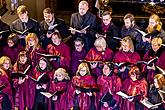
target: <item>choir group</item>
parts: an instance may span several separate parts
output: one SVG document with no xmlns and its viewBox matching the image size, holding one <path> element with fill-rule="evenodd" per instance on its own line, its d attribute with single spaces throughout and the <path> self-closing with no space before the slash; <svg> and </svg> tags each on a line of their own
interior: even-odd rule
<svg viewBox="0 0 165 110">
<path fill-rule="evenodd" d="M 130 13 L 126 14 L 123 19 L 124 23 L 120 30 L 114 23 L 112 19 L 111 12 L 107 11 L 103 13 L 100 22 L 95 15 L 88 11 L 89 7 L 87 2 L 83 0 L 79 4 L 78 12 L 71 15 L 70 25 L 69 30 L 62 19 L 56 18 L 53 11 L 49 8 L 45 8 L 43 11 L 44 20 L 39 23 L 35 20 L 29 17 L 27 9 L 25 5 L 22 5 L 17 8 L 17 14 L 19 18 L 16 20 L 9 26 L 2 21 L 0 21 L 0 99 L 0 110 L 152 110 L 165 110 L 165 49 L 164 45 L 165 41 L 165 33 L 162 28 L 162 24 L 158 15 L 153 14 L 149 17 L 148 26 L 144 31 L 136 25 L 134 16 Z"/>
</svg>

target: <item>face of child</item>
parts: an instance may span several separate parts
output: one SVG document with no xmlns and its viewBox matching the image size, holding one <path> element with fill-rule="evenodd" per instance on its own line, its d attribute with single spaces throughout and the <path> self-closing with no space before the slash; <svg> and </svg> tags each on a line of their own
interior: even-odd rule
<svg viewBox="0 0 165 110">
<path fill-rule="evenodd" d="M 31 47 L 35 45 L 35 41 L 34 38 L 30 38 L 28 42 L 28 45 Z"/>
<path fill-rule="evenodd" d="M 60 45 L 61 41 L 58 36 L 57 34 L 53 34 L 52 36 L 52 40 L 53 44 L 58 45 L 56 46 Z"/>
<path fill-rule="evenodd" d="M 20 58 L 20 62 L 23 64 L 25 64 L 27 61 L 27 57 L 25 56 L 21 56 Z"/>
<path fill-rule="evenodd" d="M 58 81 L 62 81 L 65 77 L 63 73 L 60 73 L 56 75 L 56 77 Z"/>
<path fill-rule="evenodd" d="M 39 62 L 39 66 L 41 70 L 42 70 L 46 69 L 47 65 L 47 64 L 44 60 L 40 60 Z"/>
<path fill-rule="evenodd" d="M 9 60 L 5 60 L 3 64 L 3 68 L 6 70 L 8 70 L 10 66 L 10 61 Z"/>
<path fill-rule="evenodd" d="M 136 78 L 136 74 L 132 73 L 134 74 L 131 74 L 130 79 L 131 77 L 132 81 L 136 81 L 137 79 Z"/>
<path fill-rule="evenodd" d="M 14 46 L 14 42 L 12 40 L 8 40 L 8 42 L 7 42 L 9 47 L 13 47 Z"/>
<path fill-rule="evenodd" d="M 108 66 L 109 65 L 104 65 L 103 68 L 103 74 L 107 76 L 109 75 L 111 70 L 110 69 Z"/>
<path fill-rule="evenodd" d="M 87 69 L 88 68 L 85 67 L 81 68 L 79 72 L 81 76 L 85 76 L 87 73 Z"/>
</svg>

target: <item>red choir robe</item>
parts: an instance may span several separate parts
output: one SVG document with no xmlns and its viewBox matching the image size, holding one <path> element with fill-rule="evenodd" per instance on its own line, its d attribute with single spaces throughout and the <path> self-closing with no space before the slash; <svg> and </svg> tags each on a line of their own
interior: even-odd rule
<svg viewBox="0 0 165 110">
<path fill-rule="evenodd" d="M 130 52 L 118 51 L 115 55 L 113 59 L 113 62 L 116 63 L 127 63 L 127 62 L 131 64 L 136 64 L 138 60 L 139 62 L 140 60 L 141 59 L 139 54 L 136 52 Z M 121 75 L 121 79 L 124 80 L 127 78 L 128 78 L 128 71 L 130 71 L 126 69 L 125 71 L 121 73 L 122 74 L 118 73 L 121 74 L 119 76 Z M 118 70 L 119 71 L 119 68 L 117 68 Z"/>
<path fill-rule="evenodd" d="M 66 93 L 67 89 L 67 81 L 63 80 L 65 81 L 62 81 L 58 82 L 52 81 L 50 85 L 49 92 L 53 94 L 53 93 L 57 91 L 58 92 L 60 93 L 57 93 L 57 100 L 56 101 L 52 100 L 52 98 L 49 99 L 49 107 L 48 105 L 49 108 L 47 109 L 52 110 L 53 108 L 51 107 L 54 107 L 54 110 L 67 110 L 67 102 L 66 104 L 67 98 L 66 100 L 67 96 L 66 98 L 67 94 L 66 95 L 67 91 Z M 55 105 L 52 105 L 52 101 L 53 103 Z"/>
<path fill-rule="evenodd" d="M 11 104 L 12 109 L 14 109 L 14 106 L 13 95 L 10 83 L 7 77 L 5 76 L 7 75 L 0 75 L 0 86 L 5 85 L 5 87 L 2 91 L 2 93 L 0 93 L 0 110 L 2 110 L 2 104 L 3 99 L 5 96 L 6 95 L 7 95 L 9 100 Z M 6 105 L 3 109 L 6 108 L 7 108 L 11 105 L 7 104 L 9 105 Z M 1 70 L 0 71 L 0 72 L 4 72 L 5 74 L 5 71 Z"/>
<path fill-rule="evenodd" d="M 65 43 L 61 42 L 60 45 L 56 46 L 57 45 L 50 44 L 48 45 L 46 51 L 47 49 L 47 53 L 54 55 L 60 56 L 60 61 L 52 61 L 53 65 L 53 67 L 57 69 L 57 68 L 62 67 L 66 69 L 69 69 L 70 62 L 71 58 L 70 53 L 70 49 Z"/>
<path fill-rule="evenodd" d="M 31 50 L 33 49 L 29 49 L 28 52 L 30 59 L 31 59 L 33 68 L 36 68 L 34 67 L 38 64 L 40 57 L 41 59 L 41 55 L 37 54 L 38 53 L 45 53 L 45 50 L 40 47 L 38 48 L 33 51 Z"/>
<path fill-rule="evenodd" d="M 25 49 L 19 44 L 14 45 L 16 46 L 10 47 L 7 45 L 3 48 L 2 53 L 2 55 L 7 56 L 11 59 L 11 62 L 13 66 L 15 64 L 18 57 L 18 53 L 19 55 L 20 51 L 23 51 Z"/>
<path fill-rule="evenodd" d="M 155 53 L 152 49 L 147 52 L 144 56 L 143 59 L 144 61 L 148 61 L 156 57 L 158 57 L 158 59 L 154 64 L 155 67 L 158 66 L 161 68 L 165 70 L 165 50 L 162 48 L 161 48 L 156 52 Z M 155 70 L 153 70 L 147 69 L 147 65 L 143 65 L 143 69 L 142 70 L 146 77 L 148 83 L 151 84 L 152 84 L 154 80 L 154 76 L 157 74 Z"/>
<path fill-rule="evenodd" d="M 34 106 L 36 97 L 36 87 L 37 83 L 30 79 L 29 84 L 30 89 L 30 93 L 31 99 L 30 104 L 31 110 L 33 106 Z M 52 73 L 53 75 L 52 71 L 45 71 L 41 72 L 39 71 L 35 68 L 33 71 L 33 75 L 32 73 L 31 77 L 37 80 L 38 77 L 43 74 L 47 74 L 49 77 L 51 81 L 52 76 L 53 77 Z M 47 87 L 46 89 L 48 89 L 48 83 L 46 83 Z"/>
<path fill-rule="evenodd" d="M 98 51 L 97 51 L 96 47 L 92 47 L 94 48 L 91 48 L 86 56 L 85 60 L 86 59 L 88 61 L 103 61 L 101 62 L 111 61 L 113 57 L 113 52 L 110 48 L 106 48 L 105 51 L 100 51 L 102 52 Z M 98 67 L 97 67 L 93 69 L 92 70 L 92 76 L 96 76 L 97 77 L 101 75 L 101 68 L 100 70 L 99 65 L 98 63 Z"/>
<path fill-rule="evenodd" d="M 18 79 L 13 79 L 13 85 L 15 89 L 15 100 L 14 98 L 15 102 L 15 106 L 18 107 L 19 110 L 24 110 L 26 107 L 30 109 L 30 104 L 31 100 L 29 99 L 31 99 L 30 92 L 29 83 L 29 79 L 25 79 L 25 80 L 22 84 L 18 84 L 19 79 L 18 81 Z M 13 73 L 11 74 L 15 74 L 17 72 L 24 72 L 29 65 L 30 65 L 29 63 L 21 64 L 15 63 L 15 65 L 13 67 Z M 31 70 L 30 67 L 26 74 L 29 75 L 31 75 Z"/>
<path fill-rule="evenodd" d="M 116 92 L 120 91 L 122 84 L 121 79 L 117 76 L 113 74 L 114 75 L 108 76 L 102 75 L 98 77 L 97 81 L 97 85 L 100 90 L 100 92 L 98 96 L 98 98 L 99 102 L 103 96 L 110 90 L 113 96 L 113 99 L 116 100 L 116 105 L 120 105 L 121 101 L 121 97 L 116 94 Z M 101 106 L 101 110 L 112 110 L 112 108 L 108 107 Z"/>
<path fill-rule="evenodd" d="M 142 98 L 147 96 L 147 92 L 148 86 L 146 80 L 144 78 L 139 80 L 133 81 L 131 81 L 133 80 L 129 78 L 127 79 L 123 82 L 122 88 L 121 90 L 125 93 L 130 96 L 134 96 L 139 95 L 141 96 L 136 96 L 138 97 L 134 98 L 132 102 L 128 101 L 128 99 L 123 99 L 123 104 L 122 102 L 121 110 L 137 110 L 137 106 L 135 106 L 135 103 L 140 103 L 140 99 L 141 100 L 144 99 Z M 139 107 L 143 107 L 143 105 L 141 104 L 139 104 L 138 108 Z"/>
<path fill-rule="evenodd" d="M 87 95 L 85 92 L 81 92 L 81 93 L 77 95 L 76 92 L 75 93 L 77 87 L 84 88 L 96 88 L 96 83 L 94 77 L 86 75 L 87 76 L 74 76 L 72 79 L 71 83 L 69 85 L 68 94 L 67 98 L 68 96 L 68 103 L 67 108 L 70 109 L 74 107 L 75 106 L 74 104 L 76 103 L 73 103 L 77 100 L 78 101 L 78 105 L 80 109 L 81 110 L 89 110 L 91 106 L 92 103 L 97 109 L 96 96 L 95 92 L 92 93 L 94 97 L 93 101 L 92 99 L 91 101 L 91 96 Z"/>
</svg>

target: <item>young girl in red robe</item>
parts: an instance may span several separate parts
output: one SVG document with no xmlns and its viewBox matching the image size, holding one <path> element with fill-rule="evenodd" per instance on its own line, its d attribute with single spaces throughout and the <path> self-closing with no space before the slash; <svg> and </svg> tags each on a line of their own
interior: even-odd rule
<svg viewBox="0 0 165 110">
<path fill-rule="evenodd" d="M 45 50 L 41 48 L 40 43 L 39 45 L 39 40 L 36 34 L 34 33 L 29 33 L 26 37 L 25 42 L 26 40 L 26 48 L 25 48 L 28 53 L 29 56 L 32 62 L 33 67 L 35 67 L 37 64 L 41 56 L 37 53 L 45 53 Z"/>
<path fill-rule="evenodd" d="M 92 91 L 92 88 L 96 88 L 96 82 L 93 76 L 90 75 L 90 70 L 89 72 L 88 64 L 86 63 L 80 63 L 80 66 L 79 64 L 78 69 L 76 73 L 76 76 L 73 77 L 71 83 L 68 88 L 68 109 L 71 109 L 72 108 L 76 110 L 78 109 L 81 110 L 95 110 L 97 106 L 95 98 L 96 98 L 95 95 L 96 97 L 95 91 Z"/>
<path fill-rule="evenodd" d="M 121 105 L 121 110 L 143 110 L 144 108 L 144 107 L 140 102 L 143 98 L 147 96 L 147 92 L 148 86 L 146 81 L 143 77 L 142 79 L 141 73 L 138 67 L 135 66 L 131 68 L 129 72 L 129 77 L 131 78 L 126 79 L 123 83 L 122 88 L 121 90 L 129 96 L 133 96 L 132 98 L 124 99 L 123 100 L 122 107 Z"/>
<path fill-rule="evenodd" d="M 33 72 L 32 77 L 30 77 L 31 81 L 30 82 L 30 88 L 31 102 L 33 105 L 33 110 L 47 110 L 48 100 L 45 98 L 46 97 L 39 92 L 48 92 L 50 81 L 53 77 L 52 72 L 52 68 L 49 62 L 46 58 L 42 57 L 41 57 Z M 38 81 L 35 81 L 36 80 Z"/>
<path fill-rule="evenodd" d="M 100 90 L 99 97 L 98 95 L 99 102 L 97 103 L 101 104 L 99 106 L 101 110 L 118 110 L 119 108 L 119 106 L 121 102 L 121 98 L 117 95 L 116 96 L 116 92 L 120 91 L 122 84 L 121 79 L 113 73 L 113 69 L 110 67 L 113 66 L 109 63 L 105 63 L 103 66 L 102 70 L 103 74 L 102 75 L 98 77 L 97 82 L 98 87 Z M 108 101 L 103 102 L 102 99 L 106 98 L 104 97 L 107 93 L 111 94 L 111 98 L 109 97 L 109 100 L 108 98 L 107 96 Z"/>
<path fill-rule="evenodd" d="M 0 86 L 2 87 L 3 85 L 3 89 L 1 90 L 0 91 L 0 110 L 13 110 L 14 108 L 13 96 L 12 91 L 8 78 L 6 76 L 5 70 L 4 72 L 1 68 L 0 70 Z"/>
<path fill-rule="evenodd" d="M 67 86 L 68 82 L 70 79 L 68 75 L 68 74 L 65 69 L 61 68 L 59 68 L 55 71 L 53 79 L 55 80 L 51 81 L 50 85 L 49 92 L 53 94 L 53 93 L 57 92 L 56 93 L 52 98 L 50 98 L 49 102 L 50 100 L 49 105 L 49 110 L 67 110 L 67 96 L 66 98 L 67 94 L 66 95 L 67 91 L 66 93 L 67 89 Z"/>
<path fill-rule="evenodd" d="M 23 77 L 19 77 L 12 79 L 14 84 L 13 85 L 15 89 L 15 96 L 14 94 L 15 101 L 15 105 L 17 109 L 18 107 L 18 110 L 24 110 L 26 108 L 30 109 L 30 99 L 29 84 L 28 75 L 30 75 L 31 73 L 31 67 L 30 69 L 31 63 L 28 56 L 26 51 L 21 51 L 19 54 L 17 62 L 15 63 L 13 67 L 13 71 L 12 74 L 15 74 L 19 72 L 23 72 L 22 73 L 27 75 L 28 76 Z M 28 68 L 27 72 L 25 74 L 24 71 Z"/>
</svg>

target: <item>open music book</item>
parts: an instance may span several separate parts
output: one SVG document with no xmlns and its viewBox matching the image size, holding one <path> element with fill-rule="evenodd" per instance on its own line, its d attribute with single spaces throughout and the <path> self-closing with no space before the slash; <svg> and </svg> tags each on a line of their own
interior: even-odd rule
<svg viewBox="0 0 165 110">
<path fill-rule="evenodd" d="M 41 87 L 43 83 L 44 84 L 47 84 L 50 80 L 49 76 L 47 74 L 43 73 L 36 79 L 30 76 L 28 77 L 35 82 L 35 83 L 40 85 Z"/>
<path fill-rule="evenodd" d="M 78 30 L 74 28 L 70 27 L 69 30 L 72 30 L 76 32 L 81 33 L 82 30 L 85 30 L 91 26 L 89 25 L 84 28 L 80 30 Z"/>
<path fill-rule="evenodd" d="M 23 31 L 23 32 L 19 30 L 13 29 L 11 30 L 21 35 L 23 35 L 30 31 L 32 28 L 29 28 Z"/>
<path fill-rule="evenodd" d="M 19 72 L 14 72 L 11 74 L 11 78 L 14 79 L 18 79 L 20 77 L 25 78 L 26 74 L 29 69 L 31 65 L 30 65 L 23 71 L 25 72 L 21 72 L 17 71 Z"/>
<path fill-rule="evenodd" d="M 154 32 L 149 33 L 145 33 L 145 32 L 138 29 L 135 29 L 140 33 L 141 33 L 143 37 L 149 38 L 155 36 L 161 32 L 157 30 L 152 31 Z"/>
<path fill-rule="evenodd" d="M 88 92 L 99 92 L 99 89 L 97 88 L 85 88 L 76 86 L 76 89 L 80 91 L 85 93 Z"/>
<path fill-rule="evenodd" d="M 127 62 L 115 63 L 112 62 L 113 65 L 119 68 L 122 68 L 124 66 L 128 66 L 131 65 L 129 66 L 133 65 L 129 62 Z"/>
<path fill-rule="evenodd" d="M 107 93 L 103 95 L 100 101 L 103 102 L 101 103 L 107 102 L 111 100 L 112 100 L 113 97 L 112 94 L 111 95 L 108 91 Z"/>
<path fill-rule="evenodd" d="M 44 57 L 53 58 L 60 58 L 60 56 L 56 55 L 48 54 L 36 52 L 36 54 L 40 55 Z"/>
<path fill-rule="evenodd" d="M 124 99 L 130 99 L 141 95 L 142 94 L 138 94 L 134 96 L 130 96 L 121 91 L 117 92 L 116 94 L 120 96 Z"/>
<path fill-rule="evenodd" d="M 41 94 L 48 98 L 52 98 L 54 95 L 58 95 L 64 92 L 65 91 L 55 91 L 54 93 L 44 92 L 40 92 Z"/>
<path fill-rule="evenodd" d="M 49 25 L 48 30 L 53 30 L 56 26 L 57 28 L 58 24 L 55 24 L 50 26 Z"/>
<path fill-rule="evenodd" d="M 163 102 L 155 104 L 153 104 L 146 99 L 144 99 L 141 101 L 140 102 L 149 109 L 153 109 L 158 108 L 158 106 L 162 104 Z"/>
<path fill-rule="evenodd" d="M 9 30 L 2 30 L 4 31 L 0 31 L 0 35 L 4 33 L 11 31 Z"/>
<path fill-rule="evenodd" d="M 158 59 L 158 57 L 156 57 L 148 61 L 138 61 L 136 62 L 137 64 L 142 63 L 147 65 L 152 66 L 152 65 L 154 62 L 155 64 Z"/>
<path fill-rule="evenodd" d="M 158 68 L 159 71 L 164 75 L 165 75 L 165 70 L 164 70 L 158 66 L 155 67 Z"/>
</svg>

